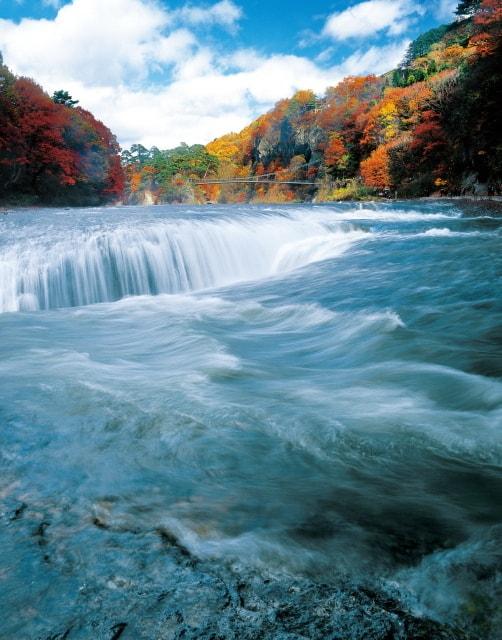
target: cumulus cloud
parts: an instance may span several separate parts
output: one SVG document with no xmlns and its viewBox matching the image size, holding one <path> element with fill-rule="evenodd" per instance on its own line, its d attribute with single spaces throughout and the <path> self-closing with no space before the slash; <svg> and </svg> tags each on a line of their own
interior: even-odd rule
<svg viewBox="0 0 502 640">
<path fill-rule="evenodd" d="M 406 39 L 380 47 L 374 46 L 364 50 L 358 50 L 344 61 L 340 68 L 344 76 L 357 74 L 371 72 L 377 75 L 382 74 L 396 67 L 403 59 L 405 53 L 411 41 Z"/>
<path fill-rule="evenodd" d="M 22 20 L 19 24 L 0 19 L 0 47 L 6 61 L 16 73 L 33 77 L 49 92 L 59 89 L 66 89 L 111 128 L 125 147 L 138 141 L 147 146 L 172 147 L 183 141 L 189 143 L 204 142 L 229 131 L 241 129 L 260 113 L 268 109 L 278 100 L 301 88 L 309 88 L 319 93 L 338 82 L 344 75 L 387 71 L 400 60 L 407 43 L 403 42 L 384 47 L 358 51 L 337 65 L 327 66 L 298 55 L 264 55 L 252 49 L 239 49 L 227 54 L 201 41 L 194 26 L 200 18 L 195 5 L 189 5 L 184 15 L 178 10 L 170 11 L 155 0 L 74 0 L 61 8 L 53 20 Z M 212 15 L 213 24 L 228 27 L 236 24 L 238 15 L 232 2 L 225 0 L 199 9 Z"/>
<path fill-rule="evenodd" d="M 54 20 L 42 20 L 24 19 L 19 24 L 6 20 L 0 20 L 0 46 L 7 61 L 24 73 L 28 72 L 38 79 L 48 79 L 52 82 L 60 78 L 77 77 L 88 83 L 103 85 L 124 80 L 127 76 L 135 80 L 147 76 L 150 69 L 156 64 L 176 61 L 183 57 L 192 44 L 189 33 L 175 31 L 166 36 L 164 31 L 171 21 L 170 15 L 152 2 L 140 0 L 75 0 L 60 9 Z"/>
<path fill-rule="evenodd" d="M 117 133 L 124 146 L 140 141 L 147 146 L 171 147 L 182 141 L 189 143 L 204 142 L 229 131 L 242 129 L 259 113 L 269 108 L 278 100 L 303 87 L 310 87 L 319 92 L 340 79 L 341 75 L 337 68 L 323 70 L 307 59 L 295 56 L 274 56 L 262 59 L 258 54 L 237 55 L 227 60 L 222 60 L 222 66 L 218 65 L 210 52 L 206 50 L 189 59 L 175 73 L 170 83 L 164 87 L 152 86 L 148 88 L 135 89 L 124 84 L 118 86 L 98 88 L 85 85 L 76 79 L 65 83 L 65 88 L 80 99 L 82 104 L 100 116 Z"/>
<path fill-rule="evenodd" d="M 219 24 L 228 28 L 234 28 L 236 24 L 241 18 L 243 14 L 242 9 L 230 0 L 222 0 L 211 6 L 204 8 L 191 5 L 183 7 L 175 12 L 178 18 L 189 24 L 196 25 L 204 25 Z"/>
<path fill-rule="evenodd" d="M 418 4 L 407 0 L 368 0 L 352 6 L 343 11 L 332 14 L 328 19 L 324 27 L 323 34 L 335 40 L 346 40 L 350 38 L 358 38 L 370 36 L 383 31 L 390 35 L 399 35 L 405 32 L 414 16 L 425 13 L 425 9 Z"/>
</svg>

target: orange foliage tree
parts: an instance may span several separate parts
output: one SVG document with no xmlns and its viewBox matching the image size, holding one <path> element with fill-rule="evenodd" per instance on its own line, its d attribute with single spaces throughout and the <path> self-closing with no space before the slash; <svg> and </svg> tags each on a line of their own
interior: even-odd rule
<svg viewBox="0 0 502 640">
<path fill-rule="evenodd" d="M 391 178 L 389 168 L 389 157 L 387 145 L 381 145 L 374 150 L 369 157 L 361 162 L 360 169 L 361 175 L 366 186 L 382 189 L 391 187 Z"/>
</svg>

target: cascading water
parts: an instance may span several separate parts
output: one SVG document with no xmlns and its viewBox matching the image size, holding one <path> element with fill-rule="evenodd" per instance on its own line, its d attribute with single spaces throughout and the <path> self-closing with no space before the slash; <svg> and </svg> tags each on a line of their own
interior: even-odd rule
<svg viewBox="0 0 502 640">
<path fill-rule="evenodd" d="M 368 236 L 348 223 L 325 223 L 263 214 L 257 217 L 203 221 L 199 219 L 162 221 L 141 225 L 120 224 L 111 228 L 83 229 L 80 233 L 73 230 L 69 237 L 41 237 L 35 242 L 30 238 L 6 248 L 0 256 L 0 312 L 76 306 L 117 300 L 125 296 L 188 292 L 248 280 L 259 279 L 340 254 L 355 241 Z"/>
<path fill-rule="evenodd" d="M 462 638 L 499 639 L 502 572 L 502 371 L 500 294 L 495 285 L 502 274 L 501 219 L 486 210 L 471 216 L 445 202 L 283 207 L 171 207 L 18 211 L 0 218 L 0 494 L 0 638 L 162 638 L 345 638 L 456 640 Z"/>
</svg>

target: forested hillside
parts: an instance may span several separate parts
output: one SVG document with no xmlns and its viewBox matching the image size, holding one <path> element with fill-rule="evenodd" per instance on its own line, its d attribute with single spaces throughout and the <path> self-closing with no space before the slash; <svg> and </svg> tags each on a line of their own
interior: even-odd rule
<svg viewBox="0 0 502 640">
<path fill-rule="evenodd" d="M 33 80 L 15 77 L 4 64 L 0 56 L 0 203 L 17 204 L 53 204 L 88 205 L 112 202 L 122 198 L 124 185 L 124 173 L 120 162 L 119 147 L 112 133 L 89 112 L 79 107 L 66 91 L 57 91 L 51 99 Z"/>
<path fill-rule="evenodd" d="M 83 109 L 63 90 L 50 97 L 31 79 L 15 77 L 0 60 L 0 203 L 21 204 L 98 204 L 123 200 L 130 203 L 188 202 L 276 202 L 310 199 L 329 200 L 385 196 L 416 197 L 429 195 L 500 194 L 502 189 L 501 54 L 502 0 L 463 0 L 457 8 L 458 20 L 425 33 L 412 43 L 400 67 L 382 76 L 348 77 L 319 97 L 309 90 L 298 91 L 293 97 L 281 101 L 239 133 L 230 133 L 205 145 L 182 145 L 172 150 L 147 149 L 138 144 L 121 154 L 113 134 L 89 112 Z M 224 180 L 248 178 L 259 179 L 259 184 L 195 184 L 202 180 Z"/>
<path fill-rule="evenodd" d="M 320 97 L 308 90 L 299 91 L 292 98 L 281 101 L 239 133 L 230 133 L 206 145 L 184 146 L 168 151 L 148 150 L 138 145 L 122 156 L 128 178 L 127 195 L 130 202 L 195 201 L 243 202 L 286 201 L 316 198 L 320 200 L 369 197 L 380 194 L 404 197 L 418 197 L 432 194 L 449 195 L 502 193 L 501 55 L 502 0 L 464 0 L 457 8 L 458 19 L 454 23 L 431 30 L 412 43 L 400 67 L 384 76 L 348 77 Z M 262 176 L 260 184 L 194 185 L 195 179 L 224 178 Z M 287 181 L 314 183 L 303 185 L 278 184 Z"/>
</svg>

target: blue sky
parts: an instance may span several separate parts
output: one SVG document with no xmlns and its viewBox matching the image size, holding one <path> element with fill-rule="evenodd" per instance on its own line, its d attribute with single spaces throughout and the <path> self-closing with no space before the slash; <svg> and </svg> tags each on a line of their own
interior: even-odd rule
<svg viewBox="0 0 502 640">
<path fill-rule="evenodd" d="M 35 78 L 49 92 L 59 88 L 67 89 L 111 128 L 125 147 L 136 141 L 165 148 L 183 141 L 204 143 L 225 132 L 240 129 L 258 114 L 267 110 L 279 99 L 291 95 L 297 88 L 311 88 L 319 94 L 348 74 L 382 73 L 398 64 L 410 40 L 431 27 L 451 20 L 456 1 L 438 0 L 419 3 L 406 0 L 323 1 L 319 0 L 215 0 L 207 2 L 172 0 L 0 0 L 0 47 L 6 63 L 17 73 Z"/>
</svg>

